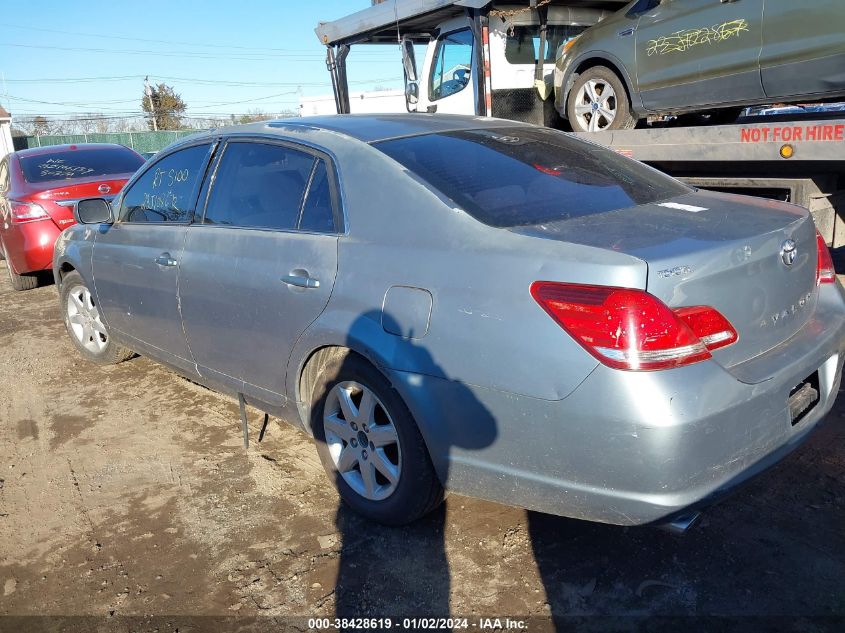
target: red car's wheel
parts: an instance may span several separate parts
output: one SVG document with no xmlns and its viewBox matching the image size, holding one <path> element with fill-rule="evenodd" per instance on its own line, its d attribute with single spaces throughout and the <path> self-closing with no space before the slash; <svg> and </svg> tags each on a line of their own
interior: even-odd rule
<svg viewBox="0 0 845 633">
<path fill-rule="evenodd" d="M 38 286 L 38 277 L 34 274 L 26 274 L 22 275 L 15 272 L 11 260 L 6 256 L 4 250 L 3 256 L 11 283 L 14 290 L 19 291 L 31 290 Z"/>
</svg>

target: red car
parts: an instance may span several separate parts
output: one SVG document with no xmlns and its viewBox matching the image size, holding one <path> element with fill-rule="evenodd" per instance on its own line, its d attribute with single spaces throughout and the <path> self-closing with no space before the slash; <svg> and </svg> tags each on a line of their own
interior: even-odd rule
<svg viewBox="0 0 845 633">
<path fill-rule="evenodd" d="M 73 212 L 76 200 L 92 197 L 113 198 L 132 175 L 145 161 L 141 155 L 126 147 L 114 144 L 78 144 L 29 149 L 11 153 L 0 161 L 0 254 L 5 260 L 14 290 L 28 290 L 38 285 L 38 271 L 51 270 L 54 244 L 61 231 L 75 223 Z"/>
</svg>

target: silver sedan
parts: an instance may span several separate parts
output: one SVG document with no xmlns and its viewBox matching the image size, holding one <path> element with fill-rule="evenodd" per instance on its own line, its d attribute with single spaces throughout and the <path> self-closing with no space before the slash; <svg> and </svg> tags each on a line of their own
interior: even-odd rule
<svg viewBox="0 0 845 633">
<path fill-rule="evenodd" d="M 806 209 L 778 202 L 699 191 L 600 146 L 555 131 L 493 119 L 417 114 L 329 117 L 257 123 L 192 136 L 162 151 L 141 168 L 112 205 L 94 198 L 77 204 L 77 225 L 63 233 L 55 250 L 54 269 L 70 339 L 90 361 L 111 364 L 142 353 L 191 378 L 295 424 L 314 437 L 322 462 L 345 502 L 365 516 L 391 525 L 412 521 L 437 506 L 447 490 L 541 511 L 624 526 L 683 519 L 733 486 L 774 463 L 800 443 L 829 411 L 839 389 L 845 333 L 845 302 L 827 249 Z"/>
</svg>

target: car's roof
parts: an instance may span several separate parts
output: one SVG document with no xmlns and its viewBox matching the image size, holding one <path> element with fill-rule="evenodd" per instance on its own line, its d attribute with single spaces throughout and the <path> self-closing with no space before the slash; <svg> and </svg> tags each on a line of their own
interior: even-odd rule
<svg viewBox="0 0 845 633">
<path fill-rule="evenodd" d="M 341 133 L 365 142 L 375 142 L 392 138 L 466 129 L 491 128 L 506 126 L 513 126 L 515 122 L 476 116 L 418 113 L 404 113 L 400 114 L 360 114 L 317 116 L 283 121 L 287 124 L 299 122 L 302 124 Z"/>
<path fill-rule="evenodd" d="M 31 148 L 16 151 L 15 155 L 22 158 L 33 156 L 83 150 L 112 149 L 116 149 L 133 151 L 124 145 L 108 143 L 81 143 L 79 144 L 73 144 L 51 145 L 41 147 Z"/>
<path fill-rule="evenodd" d="M 469 129 L 509 127 L 523 125 L 517 122 L 485 117 L 443 114 L 413 113 L 399 113 L 397 114 L 353 114 L 304 117 L 266 121 L 227 127 L 216 130 L 209 131 L 208 135 L 219 135 L 253 133 L 270 134 L 276 133 L 282 136 L 287 132 L 295 131 L 302 133 L 308 130 L 323 130 L 340 134 L 367 143 L 371 143 L 393 138 Z M 190 139 L 195 137 L 186 137 L 186 141 Z"/>
</svg>

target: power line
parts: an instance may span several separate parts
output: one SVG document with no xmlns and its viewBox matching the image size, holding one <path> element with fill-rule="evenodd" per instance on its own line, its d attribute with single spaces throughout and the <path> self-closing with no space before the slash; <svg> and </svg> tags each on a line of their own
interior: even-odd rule
<svg viewBox="0 0 845 633">
<path fill-rule="evenodd" d="M 93 77 L 61 78 L 47 78 L 5 79 L 9 83 L 74 83 L 96 81 L 126 81 L 130 80 L 135 81 L 142 77 L 138 75 L 130 75 L 128 76 L 115 76 Z"/>
<path fill-rule="evenodd" d="M 254 61 L 277 61 L 281 59 L 298 62 L 311 62 L 324 61 L 324 56 L 320 54 L 307 56 L 303 53 L 272 53 L 260 55 L 255 54 L 251 55 L 241 54 L 218 55 L 205 53 L 198 53 L 171 51 L 159 51 L 147 50 L 94 48 L 82 47 L 68 47 L 13 43 L 0 43 L 0 46 L 34 49 L 41 49 L 77 52 L 87 52 L 115 54 L 148 55 L 171 58 L 187 58 L 217 60 Z M 370 63 L 389 62 L 395 64 L 395 60 L 381 59 L 377 56 L 365 58 L 358 56 L 356 60 L 364 60 Z"/>
<path fill-rule="evenodd" d="M 206 79 L 178 77 L 150 74 L 149 77 L 166 81 L 175 81 L 186 84 L 250 87 L 284 87 L 291 86 L 314 87 L 331 87 L 330 81 L 313 82 L 294 82 L 248 81 L 211 78 Z M 136 81 L 143 79 L 144 75 L 129 75 L 131 76 L 59 78 L 13 79 L 6 78 L 6 83 L 23 84 L 76 83 L 116 81 Z M 351 80 L 347 83 L 353 85 L 359 85 L 397 80 L 398 76 L 359 80 Z"/>
<path fill-rule="evenodd" d="M 298 93 L 298 91 L 290 91 L 281 93 L 273 95 L 268 95 L 268 96 L 251 99 L 228 102 L 213 103 L 213 104 L 206 106 L 202 106 L 192 107 L 193 110 L 202 109 L 206 107 L 213 107 L 231 105 L 236 105 L 246 103 L 250 103 L 259 101 Z"/>
<path fill-rule="evenodd" d="M 6 23 L 0 25 L 11 28 L 70 35 L 101 38 L 105 39 L 174 45 L 180 46 L 212 48 L 218 50 L 222 48 L 255 51 L 288 52 L 306 52 L 311 49 L 293 49 L 262 47 L 251 47 L 235 45 L 222 45 L 218 43 L 211 44 L 194 42 L 196 43 L 153 39 L 138 38 L 122 36 L 109 35 L 101 33 L 90 33 L 53 29 L 12 24 Z"/>
</svg>

